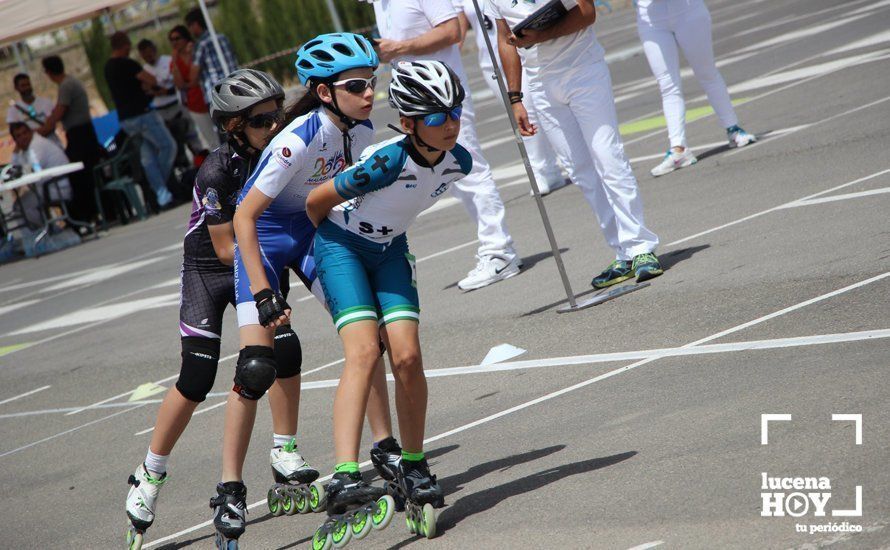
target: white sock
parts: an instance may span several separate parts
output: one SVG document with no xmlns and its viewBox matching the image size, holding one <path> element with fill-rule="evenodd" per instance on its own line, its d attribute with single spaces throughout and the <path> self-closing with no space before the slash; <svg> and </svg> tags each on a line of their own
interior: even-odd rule
<svg viewBox="0 0 890 550">
<path fill-rule="evenodd" d="M 275 433 L 273 433 L 273 447 L 282 447 L 287 444 L 292 440 L 295 439 L 295 434 L 288 435 L 284 435 Z"/>
<path fill-rule="evenodd" d="M 164 456 L 153 453 L 149 447 L 144 463 L 145 466 L 151 476 L 158 478 L 166 473 L 167 463 L 169 455 Z"/>
</svg>

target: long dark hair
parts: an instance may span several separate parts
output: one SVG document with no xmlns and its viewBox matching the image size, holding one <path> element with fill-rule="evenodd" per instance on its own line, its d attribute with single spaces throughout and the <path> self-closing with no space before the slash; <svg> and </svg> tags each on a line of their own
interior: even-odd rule
<svg viewBox="0 0 890 550">
<path fill-rule="evenodd" d="M 297 118 L 304 115 L 321 106 L 322 102 L 315 91 L 316 84 L 311 82 L 312 88 L 307 90 L 303 96 L 293 103 L 290 107 L 286 108 L 284 116 L 284 126 L 288 125 Z"/>
</svg>

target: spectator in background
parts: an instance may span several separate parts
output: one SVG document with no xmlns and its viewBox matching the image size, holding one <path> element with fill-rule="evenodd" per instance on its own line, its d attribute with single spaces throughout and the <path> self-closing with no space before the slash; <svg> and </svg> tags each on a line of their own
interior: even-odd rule
<svg viewBox="0 0 890 550">
<path fill-rule="evenodd" d="M 93 167 L 99 162 L 104 154 L 91 121 L 89 101 L 86 90 L 80 81 L 65 73 L 64 64 L 59 56 L 50 56 L 42 59 L 42 66 L 49 79 L 56 83 L 59 87 L 57 103 L 44 124 L 38 131 L 41 135 L 48 135 L 60 121 L 66 135 L 66 145 L 65 153 L 71 162 L 83 162 L 86 169 L 71 176 L 73 195 L 70 211 L 73 219 L 91 222 L 95 220 L 97 211 L 94 195 Z"/>
<path fill-rule="evenodd" d="M 224 35 L 217 33 L 216 37 L 226 63 L 220 58 L 209 32 L 200 8 L 194 8 L 188 12 L 185 18 L 186 25 L 196 41 L 194 46 L 193 63 L 198 66 L 201 86 L 205 96 L 205 101 L 209 102 L 211 95 L 212 86 L 232 71 L 238 68 L 238 63 L 230 42 Z M 224 66 L 228 64 L 228 69 Z"/>
<path fill-rule="evenodd" d="M 173 51 L 171 70 L 175 86 L 181 91 L 186 108 L 207 148 L 214 149 L 220 145 L 219 134 L 209 115 L 208 105 L 205 100 L 199 77 L 200 69 L 193 61 L 193 54 L 194 44 L 188 29 L 183 25 L 178 25 L 171 30 L 168 36 Z"/>
<path fill-rule="evenodd" d="M 193 122 L 181 105 L 178 92 L 171 72 L 172 58 L 168 55 L 159 55 L 156 45 L 148 39 L 143 39 L 137 45 L 140 56 L 145 62 L 143 69 L 157 79 L 157 85 L 150 94 L 153 98 L 151 104 L 152 109 L 159 113 L 171 134 L 177 142 L 184 142 L 196 159 L 205 157 L 208 152 L 196 132 Z"/>
<path fill-rule="evenodd" d="M 47 119 L 52 112 L 55 105 L 49 98 L 35 96 L 30 78 L 27 74 L 19 73 L 13 79 L 14 88 L 20 95 L 20 101 L 11 100 L 6 119 L 7 123 L 24 122 L 34 130 L 39 130 L 45 123 Z M 53 126 L 45 136 L 61 148 L 62 144 Z"/>
<path fill-rule="evenodd" d="M 130 57 L 131 43 L 126 33 L 116 32 L 110 37 L 112 53 L 104 68 L 104 74 L 116 106 L 121 127 L 131 137 L 138 137 L 141 141 L 141 163 L 150 186 L 154 192 L 158 207 L 162 209 L 173 205 L 173 197 L 166 185 L 171 173 L 176 153 L 176 143 L 165 126 L 162 118 L 157 112 L 150 110 L 151 96 L 145 91 L 157 89 L 157 80 Z"/>
<path fill-rule="evenodd" d="M 64 165 L 69 163 L 69 159 L 59 145 L 35 132 L 30 126 L 23 122 L 12 122 L 9 130 L 16 146 L 11 159 L 12 164 L 21 166 L 23 175 L 45 169 Z M 41 223 L 42 217 L 40 211 L 42 201 L 29 192 L 20 196 L 20 205 L 27 221 L 32 227 L 37 227 Z M 72 200 L 72 189 L 68 178 L 61 178 L 57 183 L 49 186 L 49 199 L 53 202 Z M 41 197 L 44 191 L 41 186 L 36 186 Z"/>
</svg>

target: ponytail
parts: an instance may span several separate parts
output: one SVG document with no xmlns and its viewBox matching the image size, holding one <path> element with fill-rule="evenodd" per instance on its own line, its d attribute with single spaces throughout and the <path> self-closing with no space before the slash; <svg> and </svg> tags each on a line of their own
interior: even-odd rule
<svg viewBox="0 0 890 550">
<path fill-rule="evenodd" d="M 287 125 L 297 118 L 304 115 L 321 106 L 322 102 L 314 92 L 314 90 L 308 90 L 305 94 L 285 111 L 284 120 L 284 125 Z"/>
</svg>

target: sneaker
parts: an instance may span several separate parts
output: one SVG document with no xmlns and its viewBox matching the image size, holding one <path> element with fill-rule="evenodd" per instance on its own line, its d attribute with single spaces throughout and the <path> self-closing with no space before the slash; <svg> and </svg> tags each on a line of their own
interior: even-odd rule
<svg viewBox="0 0 890 550">
<path fill-rule="evenodd" d="M 743 147 L 751 143 L 756 142 L 756 136 L 748 133 L 738 125 L 735 125 L 727 128 L 727 135 L 730 148 Z"/>
<path fill-rule="evenodd" d="M 320 473 L 309 465 L 297 450 L 295 440 L 291 438 L 291 441 L 281 447 L 275 447 L 271 449 L 270 456 L 270 462 L 274 478 L 277 483 L 310 483 L 316 480 Z"/>
<path fill-rule="evenodd" d="M 486 256 L 479 259 L 477 266 L 468 273 L 467 277 L 458 282 L 458 287 L 462 290 L 467 291 L 481 288 L 502 280 L 515 276 L 520 272 L 519 259 L 514 257 L 512 260 L 507 260 L 500 257 L 490 256 Z"/>
<path fill-rule="evenodd" d="M 552 183 L 544 181 L 538 183 L 541 196 L 545 196 L 552 192 L 556 190 L 564 187 L 572 183 L 569 178 L 565 178 Z M 534 196 L 534 191 L 530 191 L 530 196 Z"/>
<path fill-rule="evenodd" d="M 656 277 L 663 274 L 663 270 L 657 257 L 652 253 L 645 253 L 633 257 L 632 269 L 637 278 L 637 282 L 642 282 Z"/>
<path fill-rule="evenodd" d="M 602 289 L 620 283 L 633 277 L 632 261 L 615 260 L 599 275 L 594 278 L 591 282 L 592 286 L 597 289 Z"/>
<path fill-rule="evenodd" d="M 697 159 L 689 148 L 685 148 L 682 152 L 678 152 L 672 149 L 668 150 L 660 164 L 653 168 L 650 172 L 652 176 L 656 177 L 665 175 L 678 169 L 686 167 L 696 163 Z"/>
</svg>

